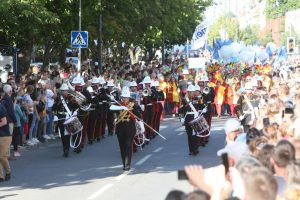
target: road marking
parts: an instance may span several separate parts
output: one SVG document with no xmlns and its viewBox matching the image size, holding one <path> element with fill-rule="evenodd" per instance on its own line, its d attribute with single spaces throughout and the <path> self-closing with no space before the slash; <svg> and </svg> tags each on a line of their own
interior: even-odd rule
<svg viewBox="0 0 300 200">
<path fill-rule="evenodd" d="M 186 132 L 181 132 L 177 134 L 179 136 L 184 134 Z"/>
<path fill-rule="evenodd" d="M 160 152 L 163 148 L 164 147 L 160 147 L 155 150 L 152 152 L 156 153 Z"/>
<path fill-rule="evenodd" d="M 163 125 L 161 125 L 159 129 L 162 130 L 168 127 L 169 126 Z"/>
<path fill-rule="evenodd" d="M 222 127 L 212 127 L 211 131 L 220 131 L 225 129 Z"/>
<path fill-rule="evenodd" d="M 125 177 L 128 173 L 124 173 L 116 177 L 115 178 L 116 181 L 119 181 Z"/>
<path fill-rule="evenodd" d="M 184 130 L 184 127 L 183 126 L 178 128 L 174 131 L 176 132 L 180 132 Z"/>
<path fill-rule="evenodd" d="M 153 155 L 151 154 L 148 155 L 141 159 L 135 164 L 137 165 L 141 165 L 146 161 Z"/>
<path fill-rule="evenodd" d="M 107 167 L 111 169 L 121 168 L 124 166 L 122 165 L 115 165 L 117 166 L 113 166 Z"/>
<path fill-rule="evenodd" d="M 88 200 L 92 200 L 96 198 L 106 191 L 107 190 L 113 186 L 113 184 L 109 183 L 111 184 L 108 184 L 101 188 L 96 192 L 89 197 Z"/>
</svg>

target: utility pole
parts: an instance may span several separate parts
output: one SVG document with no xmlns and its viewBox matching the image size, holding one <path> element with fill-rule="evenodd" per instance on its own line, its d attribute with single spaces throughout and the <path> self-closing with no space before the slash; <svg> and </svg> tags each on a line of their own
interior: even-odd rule
<svg viewBox="0 0 300 200">
<path fill-rule="evenodd" d="M 97 55 L 98 63 L 98 67 L 97 71 L 100 72 L 102 71 L 102 14 L 100 9 L 99 11 L 100 13 L 98 17 L 98 33 L 97 50 Z M 99 0 L 100 5 L 101 7 L 101 0 Z"/>
<path fill-rule="evenodd" d="M 78 71 L 82 70 L 81 69 L 81 48 L 79 48 L 78 51 Z M 79 0 L 79 31 L 81 31 L 81 6 L 82 8 L 81 0 Z"/>
</svg>

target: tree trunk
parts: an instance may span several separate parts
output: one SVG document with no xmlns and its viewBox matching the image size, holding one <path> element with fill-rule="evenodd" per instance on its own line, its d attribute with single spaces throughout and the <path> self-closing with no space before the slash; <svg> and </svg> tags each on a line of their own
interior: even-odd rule
<svg viewBox="0 0 300 200">
<path fill-rule="evenodd" d="M 18 46 L 20 50 L 18 58 L 17 66 L 18 70 L 17 71 L 22 73 L 26 73 L 28 70 L 30 66 L 31 60 L 31 56 L 33 48 L 33 42 L 29 42 L 27 43 L 20 43 L 19 46 Z"/>
</svg>

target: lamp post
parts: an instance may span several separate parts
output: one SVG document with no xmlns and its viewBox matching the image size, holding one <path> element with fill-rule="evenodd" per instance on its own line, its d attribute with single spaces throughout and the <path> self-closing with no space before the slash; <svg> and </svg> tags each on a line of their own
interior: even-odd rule
<svg viewBox="0 0 300 200">
<path fill-rule="evenodd" d="M 79 31 L 81 31 L 81 13 L 82 5 L 81 0 L 79 0 Z M 78 51 L 78 71 L 82 70 L 81 69 L 81 48 L 79 48 Z"/>
<path fill-rule="evenodd" d="M 101 4 L 101 0 L 99 0 L 99 4 L 100 8 L 99 11 L 100 13 L 98 17 L 98 34 L 97 47 L 97 51 L 98 67 L 98 72 L 100 71 L 101 73 L 102 69 L 102 21 Z"/>
</svg>

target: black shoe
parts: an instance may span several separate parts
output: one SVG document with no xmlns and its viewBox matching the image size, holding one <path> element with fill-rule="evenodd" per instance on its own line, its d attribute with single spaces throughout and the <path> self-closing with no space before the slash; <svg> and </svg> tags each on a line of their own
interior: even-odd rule
<svg viewBox="0 0 300 200">
<path fill-rule="evenodd" d="M 7 181 L 11 179 L 11 173 L 7 173 L 5 177 L 5 181 Z"/>
<path fill-rule="evenodd" d="M 130 170 L 130 166 L 127 166 L 122 169 L 125 171 L 129 171 Z"/>
<path fill-rule="evenodd" d="M 64 152 L 64 157 L 68 157 L 69 153 L 68 149 L 67 151 L 66 149 Z"/>
<path fill-rule="evenodd" d="M 190 152 L 189 155 L 192 155 L 194 153 Z"/>
<path fill-rule="evenodd" d="M 198 150 L 192 153 L 194 154 L 191 155 L 195 156 L 200 153 L 199 152 Z"/>
<path fill-rule="evenodd" d="M 74 152 L 78 154 L 81 153 L 81 149 L 75 149 Z"/>
<path fill-rule="evenodd" d="M 97 142 L 100 142 L 100 137 L 97 137 Z"/>
<path fill-rule="evenodd" d="M 88 142 L 91 146 L 93 143 L 93 141 L 91 140 Z"/>
<path fill-rule="evenodd" d="M 0 182 L 4 182 L 6 180 L 4 178 L 0 178 Z"/>
</svg>

